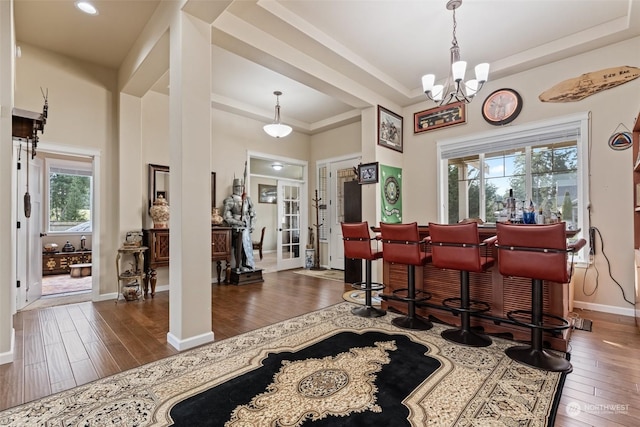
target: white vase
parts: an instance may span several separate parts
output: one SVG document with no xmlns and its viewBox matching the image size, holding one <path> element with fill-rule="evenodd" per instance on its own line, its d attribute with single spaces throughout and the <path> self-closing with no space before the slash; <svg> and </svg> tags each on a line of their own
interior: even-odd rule
<svg viewBox="0 0 640 427">
<path fill-rule="evenodd" d="M 150 214 L 152 219 L 154 223 L 154 228 L 167 228 L 170 215 L 169 210 L 169 206 L 165 198 L 161 194 L 154 202 L 152 207 L 150 209 Z"/>
</svg>

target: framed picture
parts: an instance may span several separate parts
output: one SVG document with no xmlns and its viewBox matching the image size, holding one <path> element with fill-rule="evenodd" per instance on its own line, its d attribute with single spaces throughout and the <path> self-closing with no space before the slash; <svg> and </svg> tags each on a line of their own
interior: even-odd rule
<svg viewBox="0 0 640 427">
<path fill-rule="evenodd" d="M 466 123 L 466 112 L 465 105 L 462 101 L 456 103 L 442 106 L 418 112 L 414 114 L 414 133 L 419 133 L 449 126 Z"/>
<path fill-rule="evenodd" d="M 211 205 L 212 207 L 216 207 L 216 173 L 212 171 L 211 176 Z"/>
<path fill-rule="evenodd" d="M 403 117 L 392 112 L 378 105 L 378 145 L 384 146 L 391 149 L 401 152 L 403 152 Z"/>
<path fill-rule="evenodd" d="M 358 180 L 360 184 L 370 184 L 378 182 L 378 161 L 373 163 L 361 164 L 358 167 Z"/>
<path fill-rule="evenodd" d="M 277 189 L 275 185 L 259 184 L 258 183 L 259 200 L 258 198 L 259 203 L 266 203 L 275 204 L 277 200 Z"/>
</svg>

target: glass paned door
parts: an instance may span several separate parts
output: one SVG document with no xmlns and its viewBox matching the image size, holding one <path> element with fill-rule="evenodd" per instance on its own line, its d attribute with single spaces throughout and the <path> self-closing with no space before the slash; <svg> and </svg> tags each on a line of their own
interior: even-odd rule
<svg viewBox="0 0 640 427">
<path fill-rule="evenodd" d="M 278 270 L 298 268 L 303 266 L 304 251 L 301 250 L 301 239 L 302 235 L 301 230 L 301 183 L 278 181 L 277 195 L 279 226 L 277 236 L 277 266 Z"/>
</svg>

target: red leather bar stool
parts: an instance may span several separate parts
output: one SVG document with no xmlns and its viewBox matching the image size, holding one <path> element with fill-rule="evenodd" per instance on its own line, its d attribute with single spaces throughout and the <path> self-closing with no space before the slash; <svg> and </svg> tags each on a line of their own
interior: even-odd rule
<svg viewBox="0 0 640 427">
<path fill-rule="evenodd" d="M 431 259 L 431 254 L 427 253 L 423 249 L 427 239 L 420 239 L 417 222 L 407 224 L 392 224 L 380 223 L 381 239 L 383 243 L 383 258 L 385 262 L 407 265 L 408 273 L 408 287 L 394 290 L 392 295 L 385 295 L 386 299 L 404 302 L 408 305 L 408 315 L 395 318 L 391 322 L 401 328 L 420 330 L 429 330 L 433 325 L 429 320 L 418 317 L 415 312 L 417 302 L 421 302 L 431 298 L 430 294 L 422 290 L 416 290 L 415 283 L 415 267 L 427 264 Z"/>
<path fill-rule="evenodd" d="M 492 341 L 488 336 L 472 331 L 470 325 L 471 314 L 489 311 L 489 303 L 471 299 L 470 294 L 469 282 L 470 272 L 484 272 L 494 264 L 494 258 L 487 255 L 487 247 L 495 242 L 496 235 L 480 242 L 476 221 L 467 223 L 446 225 L 442 224 L 429 223 L 429 241 L 431 245 L 432 262 L 435 267 L 460 271 L 460 297 L 444 299 L 442 304 L 460 315 L 461 328 L 450 329 L 443 331 L 440 336 L 449 341 L 473 347 L 485 347 L 491 345 Z"/>
<path fill-rule="evenodd" d="M 500 273 L 505 276 L 523 277 L 532 279 L 531 290 L 531 311 L 515 310 L 507 313 L 507 317 L 516 324 L 531 329 L 531 344 L 524 346 L 513 346 L 504 351 L 510 358 L 526 365 L 548 371 L 563 372 L 572 372 L 572 366 L 568 360 L 546 351 L 543 347 L 543 331 L 560 331 L 569 327 L 569 322 L 561 317 L 543 312 L 543 281 L 565 284 L 569 283 L 574 263 L 568 264 L 568 254 L 578 252 L 587 242 L 582 238 L 572 245 L 567 243 L 564 223 L 544 225 L 519 225 L 498 223 L 497 230 L 498 265 Z M 558 286 L 552 283 L 547 286 Z"/>
<path fill-rule="evenodd" d="M 382 258 L 383 251 L 372 251 L 371 242 L 379 237 L 370 237 L 368 222 L 358 222 L 356 223 L 341 223 L 344 245 L 344 258 L 365 260 L 365 281 L 353 283 L 352 288 L 365 291 L 365 306 L 353 308 L 352 314 L 364 317 L 379 317 L 385 315 L 387 311 L 373 307 L 372 302 L 372 291 L 382 290 L 385 286 L 380 283 L 372 282 L 372 261 Z"/>
</svg>

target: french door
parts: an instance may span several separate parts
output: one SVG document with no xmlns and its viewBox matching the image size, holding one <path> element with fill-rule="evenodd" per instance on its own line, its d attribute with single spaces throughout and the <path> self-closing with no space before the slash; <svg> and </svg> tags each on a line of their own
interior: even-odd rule
<svg viewBox="0 0 640 427">
<path fill-rule="evenodd" d="M 302 232 L 301 209 L 302 184 L 297 182 L 282 181 L 278 181 L 277 188 L 278 219 L 277 248 L 277 269 L 282 270 L 303 267 L 305 236 Z"/>
</svg>

